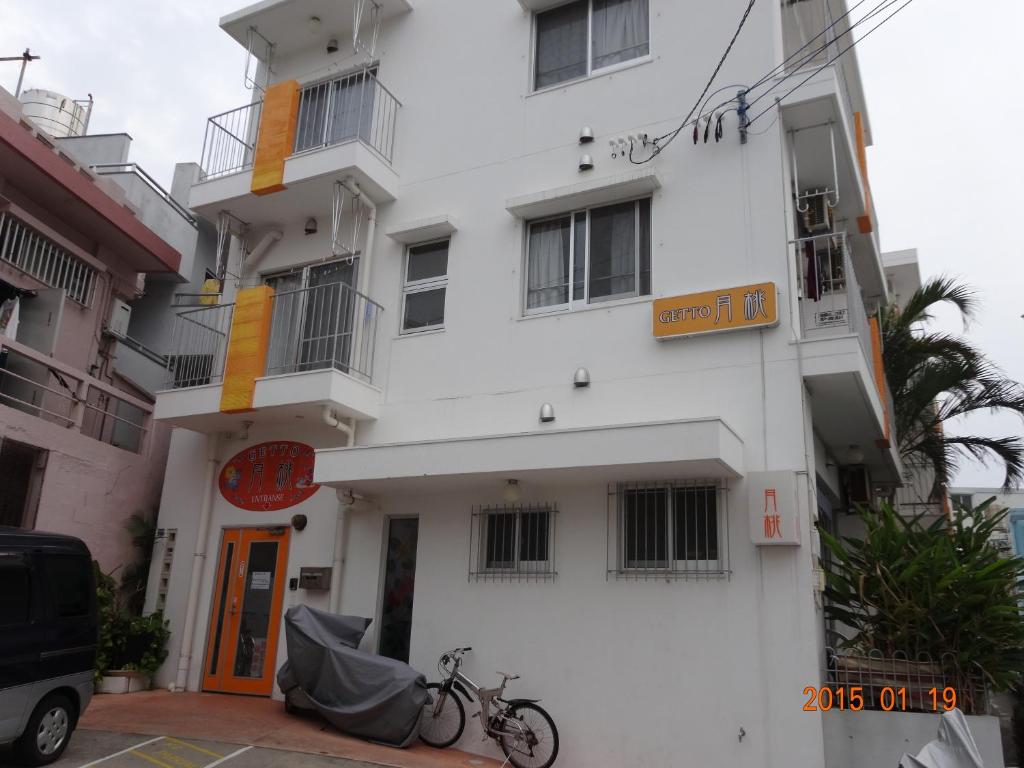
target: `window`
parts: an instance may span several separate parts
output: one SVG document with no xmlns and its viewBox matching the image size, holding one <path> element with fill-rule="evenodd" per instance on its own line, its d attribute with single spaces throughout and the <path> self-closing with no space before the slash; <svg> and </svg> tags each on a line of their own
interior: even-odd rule
<svg viewBox="0 0 1024 768">
<path fill-rule="evenodd" d="M 6 212 L 0 212 L 0 260 L 7 262 L 50 287 L 66 290 L 68 298 L 86 307 L 91 306 L 96 286 L 96 271 L 78 258 Z"/>
<path fill-rule="evenodd" d="M 728 574 L 727 535 L 723 531 L 724 492 L 718 485 L 705 483 L 694 484 L 659 483 L 643 485 L 620 485 L 612 488 L 609 523 L 615 526 L 608 539 L 616 542 L 615 553 L 610 553 L 610 570 L 622 577 L 641 576 L 685 578 L 691 576 L 714 576 Z"/>
<path fill-rule="evenodd" d="M 622 63 L 648 56 L 650 52 L 649 0 L 578 0 L 536 15 L 534 88 L 540 89 L 587 76 Z"/>
<path fill-rule="evenodd" d="M 58 618 L 63 618 L 85 616 L 89 614 L 91 601 L 92 581 L 90 573 L 91 563 L 86 557 L 74 555 L 44 555 L 51 598 L 54 614 Z"/>
<path fill-rule="evenodd" d="M 0 555 L 0 625 L 9 625 L 27 622 L 30 617 L 30 597 L 31 591 L 30 570 L 27 562 L 21 555 L 13 554 Z"/>
<path fill-rule="evenodd" d="M 950 502 L 952 507 L 957 510 L 964 509 L 968 510 L 973 509 L 971 494 L 964 494 L 950 494 Z"/>
<path fill-rule="evenodd" d="M 410 333 L 434 329 L 443 328 L 448 275 L 448 259 L 450 240 L 446 240 L 409 247 L 407 253 L 404 282 L 402 324 L 401 333 Z"/>
<path fill-rule="evenodd" d="M 472 518 L 470 574 L 478 580 L 496 581 L 533 580 L 546 580 L 555 577 L 553 548 L 554 520 L 558 509 L 552 504 L 512 505 L 496 507 L 482 507 L 474 510 Z"/>
<path fill-rule="evenodd" d="M 532 312 L 651 294 L 651 199 L 645 199 L 590 209 L 530 223 L 528 229 L 526 311 Z"/>
</svg>

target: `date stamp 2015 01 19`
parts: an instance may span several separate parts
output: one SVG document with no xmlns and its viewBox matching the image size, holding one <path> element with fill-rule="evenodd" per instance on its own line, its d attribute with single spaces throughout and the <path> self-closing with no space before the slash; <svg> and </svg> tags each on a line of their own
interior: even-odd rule
<svg viewBox="0 0 1024 768">
<path fill-rule="evenodd" d="M 957 691 L 950 687 L 941 688 L 934 687 L 928 690 L 916 689 L 909 695 L 906 687 L 869 688 L 870 693 L 866 695 L 864 687 L 858 686 L 820 687 L 808 686 L 802 691 L 807 698 L 802 710 L 807 712 L 839 710 L 843 711 L 880 710 L 888 712 L 925 711 L 940 712 L 953 710 L 957 705 Z"/>
</svg>

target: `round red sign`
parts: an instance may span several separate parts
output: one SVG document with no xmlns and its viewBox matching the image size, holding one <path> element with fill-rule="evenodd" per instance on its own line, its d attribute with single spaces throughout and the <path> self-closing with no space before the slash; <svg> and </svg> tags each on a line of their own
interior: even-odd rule
<svg viewBox="0 0 1024 768">
<path fill-rule="evenodd" d="M 320 486 L 313 483 L 314 451 L 311 446 L 293 441 L 277 441 L 258 444 L 239 453 L 226 462 L 220 474 L 219 485 L 222 496 L 235 506 L 252 511 L 273 511 L 285 509 L 298 504 L 312 496 Z"/>
</svg>

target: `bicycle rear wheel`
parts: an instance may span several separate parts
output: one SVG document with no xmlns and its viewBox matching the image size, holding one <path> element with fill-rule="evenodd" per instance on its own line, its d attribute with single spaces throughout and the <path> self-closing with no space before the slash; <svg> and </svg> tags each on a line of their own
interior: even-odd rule
<svg viewBox="0 0 1024 768">
<path fill-rule="evenodd" d="M 556 726 L 547 712 L 537 705 L 529 702 L 516 702 L 509 706 L 506 715 L 509 719 L 517 722 L 522 726 L 523 734 L 504 734 L 498 739 L 501 747 L 508 760 L 517 768 L 549 768 L 555 762 L 559 748 L 559 739 Z"/>
<path fill-rule="evenodd" d="M 420 721 L 420 739 L 430 746 L 438 748 L 446 748 L 457 742 L 461 736 L 465 725 L 465 709 L 455 690 L 445 692 L 439 683 L 429 683 L 427 687 L 431 699 L 424 704 Z"/>
</svg>

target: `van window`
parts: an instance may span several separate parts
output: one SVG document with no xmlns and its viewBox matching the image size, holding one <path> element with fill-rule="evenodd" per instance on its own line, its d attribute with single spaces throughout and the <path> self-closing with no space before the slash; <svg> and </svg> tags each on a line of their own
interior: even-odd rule
<svg viewBox="0 0 1024 768">
<path fill-rule="evenodd" d="M 31 583 L 30 572 L 26 562 L 19 556 L 8 556 L 0 555 L 0 625 L 13 625 L 27 622 L 30 617 L 30 587 Z"/>
<path fill-rule="evenodd" d="M 51 598 L 55 616 L 59 618 L 85 616 L 89 614 L 90 604 L 90 589 L 92 581 L 90 571 L 91 563 L 84 557 L 72 555 L 45 554 L 44 558 L 46 565 Z"/>
</svg>

